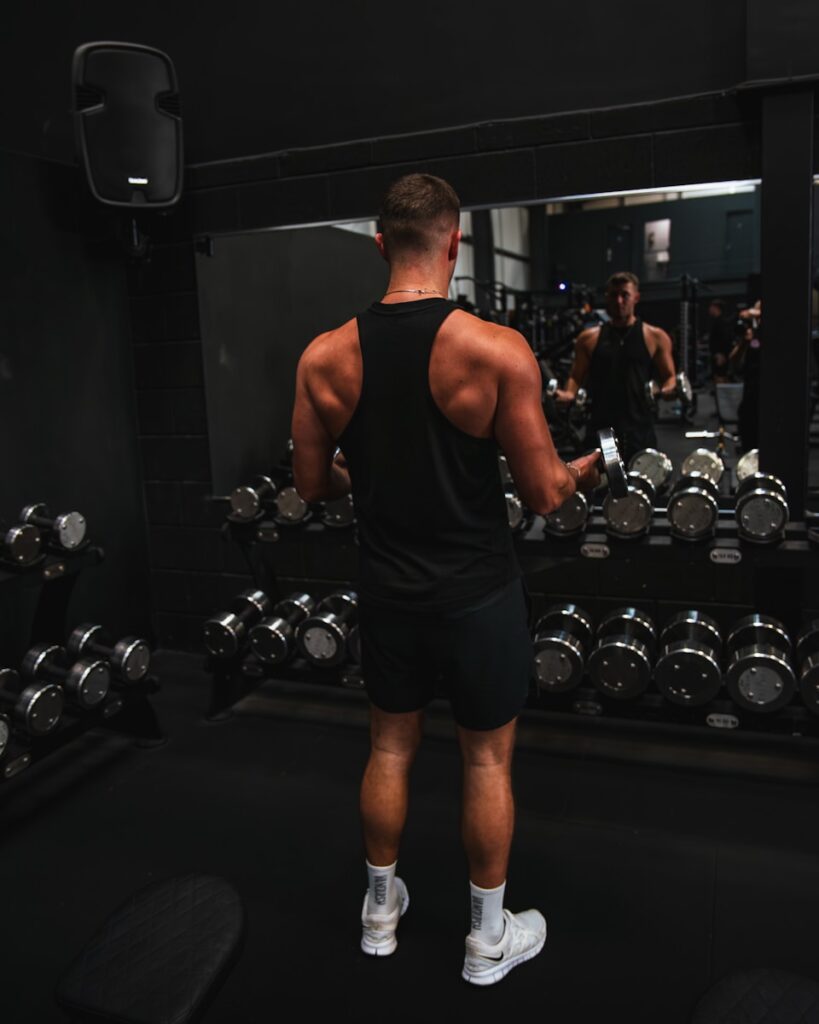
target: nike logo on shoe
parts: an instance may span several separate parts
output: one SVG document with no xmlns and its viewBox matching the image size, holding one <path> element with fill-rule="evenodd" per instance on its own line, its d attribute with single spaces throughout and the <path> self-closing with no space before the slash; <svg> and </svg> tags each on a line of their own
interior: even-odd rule
<svg viewBox="0 0 819 1024">
<path fill-rule="evenodd" d="M 484 955 L 481 957 L 484 959 L 495 962 L 499 962 L 503 960 L 505 954 L 501 953 L 501 956 L 492 957 Z"/>
</svg>

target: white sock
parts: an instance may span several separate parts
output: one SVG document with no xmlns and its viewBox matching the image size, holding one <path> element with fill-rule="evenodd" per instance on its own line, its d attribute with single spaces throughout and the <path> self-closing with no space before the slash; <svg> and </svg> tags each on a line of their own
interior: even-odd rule
<svg viewBox="0 0 819 1024">
<path fill-rule="evenodd" d="M 490 945 L 495 945 L 503 936 L 505 925 L 503 914 L 503 902 L 506 882 L 493 889 L 482 889 L 470 881 L 471 927 L 470 936 Z"/>
<path fill-rule="evenodd" d="M 394 908 L 396 900 L 395 885 L 394 883 L 397 861 L 387 866 L 375 866 L 366 861 L 368 877 L 368 900 L 367 913 L 381 915 L 390 913 Z"/>
</svg>

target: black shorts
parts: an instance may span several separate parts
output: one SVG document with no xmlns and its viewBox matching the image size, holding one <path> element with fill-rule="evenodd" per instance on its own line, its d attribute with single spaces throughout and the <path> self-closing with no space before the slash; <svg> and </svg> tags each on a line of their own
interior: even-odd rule
<svg viewBox="0 0 819 1024">
<path fill-rule="evenodd" d="M 398 713 L 420 710 L 436 695 L 449 697 L 456 722 L 465 729 L 486 730 L 497 728 L 516 718 L 527 700 L 533 668 L 533 650 L 528 623 L 528 598 L 522 580 L 517 579 L 471 610 L 454 613 L 433 613 L 421 611 L 399 611 L 370 606 L 363 600 L 360 607 L 360 630 L 363 678 L 370 701 L 381 710 Z"/>
</svg>

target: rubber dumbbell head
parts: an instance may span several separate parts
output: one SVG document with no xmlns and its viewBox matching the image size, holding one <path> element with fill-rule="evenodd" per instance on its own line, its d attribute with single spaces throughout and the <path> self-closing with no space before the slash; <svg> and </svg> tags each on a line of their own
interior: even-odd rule
<svg viewBox="0 0 819 1024">
<path fill-rule="evenodd" d="M 136 637 L 126 637 L 111 645 L 105 634 L 102 626 L 86 623 L 78 626 L 73 630 L 67 641 L 68 652 L 75 657 L 94 655 L 106 659 L 117 678 L 127 683 L 135 683 L 144 679 L 150 669 L 151 653 L 147 641 Z"/>
<path fill-rule="evenodd" d="M 7 710 L 16 726 L 23 732 L 32 737 L 47 735 L 54 730 L 62 716 L 65 700 L 62 689 L 53 683 L 33 681 L 24 681 L 17 672 L 10 668 L 0 669 L 0 702 Z"/>
<path fill-rule="evenodd" d="M 65 650 L 57 645 L 42 643 L 30 648 L 24 656 L 21 666 L 21 673 L 25 678 L 56 682 L 61 686 L 67 701 L 85 710 L 93 709 L 104 701 L 110 689 L 110 671 L 106 662 L 100 659 L 82 658 L 72 663 L 66 663 Z"/>
</svg>

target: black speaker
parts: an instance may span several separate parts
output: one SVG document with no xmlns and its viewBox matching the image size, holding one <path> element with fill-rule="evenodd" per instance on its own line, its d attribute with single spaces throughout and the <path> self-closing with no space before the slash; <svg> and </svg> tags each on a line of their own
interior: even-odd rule
<svg viewBox="0 0 819 1024">
<path fill-rule="evenodd" d="M 102 203 L 124 207 L 169 207 L 177 202 L 182 190 L 183 156 L 181 108 L 174 66 L 168 56 L 159 50 L 135 44 L 116 42 L 91 42 L 78 47 L 74 53 L 72 75 L 77 146 L 92 193 Z"/>
</svg>

